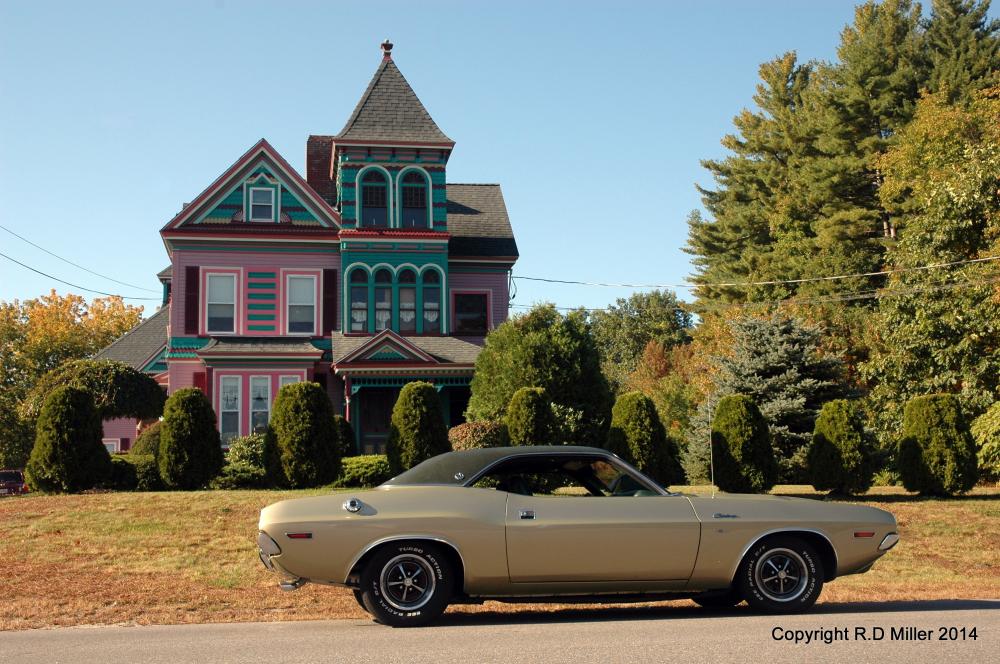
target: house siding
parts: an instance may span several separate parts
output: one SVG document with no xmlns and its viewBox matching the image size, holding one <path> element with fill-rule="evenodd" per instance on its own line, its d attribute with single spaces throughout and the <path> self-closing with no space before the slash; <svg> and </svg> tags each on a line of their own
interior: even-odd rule
<svg viewBox="0 0 1000 664">
<path fill-rule="evenodd" d="M 490 324 L 493 329 L 508 319 L 509 306 L 509 290 L 507 273 L 458 272 L 453 266 L 450 272 L 449 295 L 449 303 L 452 299 L 451 295 L 457 292 L 480 292 L 487 291 L 490 295 L 489 303 L 490 309 Z"/>
<path fill-rule="evenodd" d="M 139 421 L 131 418 L 116 418 L 114 419 L 108 419 L 103 421 L 103 430 L 102 439 L 119 439 L 121 442 L 121 451 L 127 451 L 135 441 L 137 428 Z"/>
</svg>

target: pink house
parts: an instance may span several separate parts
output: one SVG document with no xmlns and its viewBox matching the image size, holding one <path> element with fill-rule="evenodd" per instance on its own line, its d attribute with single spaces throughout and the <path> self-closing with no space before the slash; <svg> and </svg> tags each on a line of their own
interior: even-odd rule
<svg viewBox="0 0 1000 664">
<path fill-rule="evenodd" d="M 213 403 L 224 442 L 266 426 L 277 391 L 286 384 L 308 380 L 323 384 L 335 408 L 353 422 L 359 452 L 384 451 L 391 409 L 402 385 L 417 379 L 436 385 L 450 426 L 463 421 L 474 364 L 486 333 L 507 318 L 510 270 L 519 256 L 499 185 L 446 183 L 446 166 L 455 144 L 437 126 L 391 59 L 392 44 L 384 43 L 381 64 L 341 133 L 308 137 L 305 178 L 262 138 L 160 229 L 171 265 L 158 275 L 165 288 L 162 309 L 97 355 L 101 358 L 123 360 L 157 377 L 170 391 L 191 386 L 204 390 Z M 126 449 L 135 435 L 136 422 L 107 421 L 104 439 L 109 448 Z"/>
</svg>

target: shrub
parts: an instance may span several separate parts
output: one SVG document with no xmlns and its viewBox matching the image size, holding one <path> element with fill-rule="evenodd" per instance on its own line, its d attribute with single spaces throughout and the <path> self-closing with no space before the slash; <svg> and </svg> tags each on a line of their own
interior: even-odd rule
<svg viewBox="0 0 1000 664">
<path fill-rule="evenodd" d="M 514 392 L 506 411 L 505 421 L 511 445 L 518 446 L 552 444 L 555 426 L 551 407 L 544 389 L 539 387 L 523 387 Z"/>
<path fill-rule="evenodd" d="M 162 416 L 166 398 L 163 388 L 150 376 L 122 362 L 106 360 L 79 359 L 66 362 L 42 376 L 19 406 L 20 415 L 30 421 L 39 416 L 40 410 L 48 394 L 59 386 L 71 386 L 88 391 L 93 397 L 95 407 L 103 420 L 124 417 L 146 420 Z"/>
<path fill-rule="evenodd" d="M 356 440 L 355 433 L 351 424 L 343 415 L 334 415 L 334 426 L 340 447 L 341 457 L 352 456 L 356 454 Z"/>
<path fill-rule="evenodd" d="M 582 411 L 561 404 L 551 403 L 550 407 L 552 415 L 552 442 L 560 444 L 586 444 L 586 435 L 584 415 Z"/>
<path fill-rule="evenodd" d="M 272 464 L 277 466 L 270 471 L 272 476 L 276 475 L 279 482 L 295 488 L 318 486 L 331 483 L 340 473 L 341 449 L 335 426 L 332 405 L 325 391 L 319 384 L 312 382 L 302 382 L 283 387 L 275 399 L 270 429 L 273 446 Z"/>
<path fill-rule="evenodd" d="M 683 475 L 678 458 L 677 443 L 668 437 L 652 400 L 640 392 L 629 392 L 618 397 L 612 411 L 612 419 L 607 442 L 608 449 L 665 486 L 681 482 Z"/>
<path fill-rule="evenodd" d="M 339 488 L 366 488 L 378 486 L 392 477 L 388 461 L 386 455 L 356 455 L 343 459 L 341 471 L 341 475 L 332 486 Z"/>
<path fill-rule="evenodd" d="M 31 426 L 21 418 L 13 404 L 13 395 L 0 395 L 0 468 L 23 468 L 29 459 L 34 440 L 33 432 Z"/>
<path fill-rule="evenodd" d="M 988 411 L 973 422 L 971 429 L 978 451 L 978 463 L 980 478 L 989 481 L 1000 481 L 1000 402 L 993 405 Z"/>
<path fill-rule="evenodd" d="M 391 472 L 395 475 L 418 464 L 426 459 L 450 450 L 439 397 L 433 385 L 426 382 L 418 381 L 409 383 L 402 388 L 392 411 L 387 450 L 387 458 Z"/>
<path fill-rule="evenodd" d="M 136 480 L 136 491 L 158 491 L 164 488 L 163 483 L 160 476 L 157 458 L 152 455 L 137 455 L 131 452 L 123 458 L 135 466 Z"/>
<path fill-rule="evenodd" d="M 875 448 L 873 437 L 865 428 L 860 409 L 856 403 L 848 400 L 834 400 L 824 404 L 816 421 L 813 439 L 808 452 L 807 465 L 812 485 L 818 490 L 831 490 L 836 493 L 849 494 L 862 494 L 871 486 L 874 472 Z"/>
<path fill-rule="evenodd" d="M 903 430 L 898 449 L 897 464 L 904 488 L 924 494 L 944 496 L 967 491 L 973 487 L 977 478 L 977 461 L 975 444 L 964 417 L 957 396 L 946 394 L 913 397 L 905 406 L 903 420 Z"/>
<path fill-rule="evenodd" d="M 216 490 L 266 488 L 269 484 L 266 472 L 263 467 L 256 466 L 245 462 L 230 462 L 224 466 L 221 473 L 210 482 L 209 488 Z"/>
<path fill-rule="evenodd" d="M 142 430 L 129 450 L 129 454 L 134 455 L 151 455 L 158 458 L 160 443 L 160 436 L 162 424 L 159 420 Z"/>
<path fill-rule="evenodd" d="M 761 412 L 751 398 L 745 395 L 728 395 L 721 398 L 717 406 L 711 429 L 712 453 L 714 460 L 714 475 L 716 485 L 725 492 L 763 493 L 773 487 L 777 479 L 778 469 L 767 424 Z"/>
<path fill-rule="evenodd" d="M 451 428 L 448 432 L 448 438 L 453 450 L 464 450 L 506 446 L 509 442 L 505 425 L 498 421 L 479 421 L 477 422 L 467 422 Z"/>
<path fill-rule="evenodd" d="M 176 391 L 167 399 L 160 434 L 160 444 L 158 460 L 159 473 L 166 487 L 173 489 L 193 489 L 203 487 L 218 474 L 224 464 L 219 433 L 216 428 L 216 416 L 206 395 L 198 388 L 185 388 Z"/>
<path fill-rule="evenodd" d="M 262 469 L 265 469 L 265 453 L 266 435 L 262 433 L 252 433 L 245 436 L 240 436 L 231 440 L 229 449 L 226 455 L 226 464 L 243 464 Z"/>
<path fill-rule="evenodd" d="M 111 456 L 111 470 L 109 478 L 105 482 L 105 487 L 118 491 L 134 491 L 137 487 L 138 482 L 135 465 L 131 463 L 126 459 L 126 455 L 120 455 L 116 454 Z"/>
<path fill-rule="evenodd" d="M 48 492 L 76 492 L 96 486 L 107 480 L 111 472 L 110 456 L 101 441 L 102 433 L 101 419 L 89 393 L 78 388 L 66 386 L 54 389 L 44 403 L 38 418 L 35 441 L 25 472 L 27 482 L 33 489 Z"/>
</svg>

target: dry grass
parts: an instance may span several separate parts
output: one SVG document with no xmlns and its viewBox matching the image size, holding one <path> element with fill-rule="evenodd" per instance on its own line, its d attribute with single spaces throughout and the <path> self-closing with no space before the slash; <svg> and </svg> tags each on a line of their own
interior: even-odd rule
<svg viewBox="0 0 1000 664">
<path fill-rule="evenodd" d="M 222 491 L 212 492 L 128 494 L 118 493 L 71 496 L 32 496 L 0 500 L 0 523 L 4 525 L 0 551 L 5 567 L 0 584 L 0 630 L 66 625 L 131 624 L 366 618 L 347 590 L 308 585 L 296 593 L 281 593 L 255 557 L 256 517 L 261 506 L 286 498 L 322 492 Z M 873 491 L 863 502 L 891 510 L 898 518 L 903 539 L 900 545 L 868 574 L 839 579 L 824 590 L 823 601 L 1000 598 L 1000 489 L 979 489 L 963 499 L 925 501 L 891 488 Z M 512 611 L 521 607 L 490 602 L 482 607 L 456 607 L 457 611 Z M 780 487 L 779 492 L 815 496 L 807 487 Z M 560 605 L 530 606 L 534 610 L 558 610 Z"/>
</svg>

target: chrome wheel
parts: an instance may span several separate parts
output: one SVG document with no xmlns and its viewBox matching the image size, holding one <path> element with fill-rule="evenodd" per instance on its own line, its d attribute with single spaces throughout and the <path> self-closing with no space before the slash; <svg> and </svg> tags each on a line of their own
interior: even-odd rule
<svg viewBox="0 0 1000 664">
<path fill-rule="evenodd" d="M 421 556 L 410 554 L 402 554 L 391 559 L 383 566 L 379 579 L 379 585 L 382 595 L 391 606 L 400 611 L 415 611 L 424 606 L 433 596 L 436 586 L 435 574 L 429 563 Z"/>
<path fill-rule="evenodd" d="M 754 573 L 756 585 L 762 594 L 769 599 L 776 602 L 790 602 L 801 596 L 806 589 L 809 578 L 808 567 L 800 554 L 788 548 L 776 548 L 768 551 L 756 563 Z"/>
</svg>

